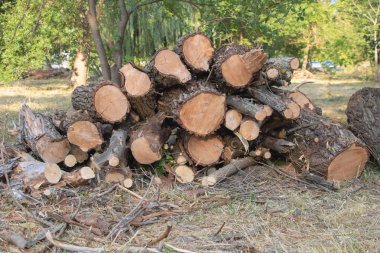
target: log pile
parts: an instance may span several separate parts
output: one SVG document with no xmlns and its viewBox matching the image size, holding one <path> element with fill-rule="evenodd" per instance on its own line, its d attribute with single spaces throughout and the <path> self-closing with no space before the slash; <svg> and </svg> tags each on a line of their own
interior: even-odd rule
<svg viewBox="0 0 380 253">
<path fill-rule="evenodd" d="M 122 81 L 121 86 L 107 81 L 102 81 L 78 87 L 72 93 L 72 110 L 51 115 L 34 113 L 25 104 L 20 111 L 22 122 L 20 137 L 22 142 L 36 159 L 20 162 L 15 172 L 21 178 L 27 178 L 28 170 L 33 171 L 33 180 L 24 184 L 35 189 L 48 184 L 80 185 L 94 178 L 96 174 L 105 175 L 106 182 L 116 182 L 130 188 L 133 183 L 131 170 L 140 166 L 151 164 L 153 168 L 170 154 L 174 161 L 165 165 L 166 173 L 172 173 L 179 183 L 192 182 L 197 172 L 204 168 L 211 167 L 206 171 L 214 171 L 199 181 L 206 186 L 213 185 L 240 169 L 252 165 L 257 161 L 284 158 L 290 160 L 300 173 L 307 171 L 330 180 L 344 180 L 360 176 L 369 157 L 365 144 L 344 127 L 321 116 L 321 111 L 301 91 L 285 89 L 290 85 L 294 70 L 299 67 L 299 59 L 290 57 L 268 58 L 262 49 L 232 44 L 215 50 L 209 38 L 202 33 L 193 33 L 179 39 L 174 50 L 159 49 L 145 67 L 140 67 L 133 63 L 126 64 L 119 70 Z"/>
</svg>

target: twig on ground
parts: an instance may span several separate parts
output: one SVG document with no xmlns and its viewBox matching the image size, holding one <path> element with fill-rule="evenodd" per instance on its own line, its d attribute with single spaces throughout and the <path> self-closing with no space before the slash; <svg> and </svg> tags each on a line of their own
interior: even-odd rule
<svg viewBox="0 0 380 253">
<path fill-rule="evenodd" d="M 143 200 L 143 197 L 132 191 L 118 184 L 116 185 L 115 186 L 127 192 L 133 196 L 141 200 L 142 198 Z"/>
<path fill-rule="evenodd" d="M 117 184 L 116 184 L 112 186 L 108 189 L 107 190 L 96 195 L 96 197 L 100 197 L 106 195 L 114 190 L 117 186 Z"/>
<path fill-rule="evenodd" d="M 63 249 L 68 251 L 75 252 L 96 252 L 100 253 L 105 252 L 105 251 L 104 247 L 98 248 L 94 248 L 84 247 L 68 244 L 62 242 L 57 240 L 53 239 L 52 235 L 49 230 L 46 234 L 46 237 L 49 242 L 52 243 L 55 247 Z"/>
<path fill-rule="evenodd" d="M 151 240 L 148 244 L 149 245 L 154 245 L 159 242 L 163 240 L 168 237 L 172 229 L 172 225 L 167 225 L 166 230 L 159 236 L 155 239 Z"/>
<path fill-rule="evenodd" d="M 298 89 L 302 86 L 306 84 L 311 84 L 315 82 L 309 81 L 305 81 L 303 82 L 302 82 L 294 87 L 289 91 L 293 92 L 298 91 Z"/>
<path fill-rule="evenodd" d="M 214 235 L 215 236 L 217 236 L 222 230 L 225 225 L 225 222 L 223 222 L 223 223 Z"/>
</svg>

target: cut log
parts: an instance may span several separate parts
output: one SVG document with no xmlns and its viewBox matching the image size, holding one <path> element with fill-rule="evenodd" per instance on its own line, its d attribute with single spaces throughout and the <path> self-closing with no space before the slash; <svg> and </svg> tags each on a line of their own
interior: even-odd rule
<svg viewBox="0 0 380 253">
<path fill-rule="evenodd" d="M 255 87 L 257 88 L 252 88 L 248 89 L 250 94 L 255 98 L 264 104 L 268 105 L 270 107 L 274 110 L 281 114 L 284 118 L 289 119 L 295 119 L 299 117 L 300 112 L 300 108 L 296 103 L 292 101 L 288 98 L 284 96 L 280 96 L 275 94 L 266 88 L 264 87 Z"/>
<path fill-rule="evenodd" d="M 297 104 L 301 109 L 306 108 L 318 114 L 322 115 L 322 109 L 314 105 L 312 101 L 303 93 L 297 90 L 298 91 L 289 91 L 272 87 L 272 91 L 281 96 L 289 98 Z"/>
<path fill-rule="evenodd" d="M 280 79 L 281 77 L 281 73 L 279 69 L 271 65 L 269 66 L 264 66 L 263 71 L 262 69 L 262 74 L 264 78 L 265 79 L 269 81 L 276 81 Z"/>
<path fill-rule="evenodd" d="M 202 178 L 201 181 L 202 185 L 206 187 L 208 186 L 212 186 L 224 180 L 228 177 L 236 173 L 240 170 L 242 170 L 246 168 L 255 164 L 256 162 L 254 158 L 250 157 L 244 157 L 246 158 L 237 159 L 233 160 L 227 165 L 219 169 L 210 175 L 207 176 Z"/>
<path fill-rule="evenodd" d="M 244 118 L 246 119 L 243 119 L 239 129 L 239 132 L 244 139 L 248 141 L 252 141 L 256 139 L 259 135 L 260 131 L 260 128 L 258 124 L 253 120 L 248 118 Z"/>
<path fill-rule="evenodd" d="M 77 163 L 82 163 L 88 160 L 89 157 L 87 152 L 85 152 L 78 147 L 74 145 L 71 145 L 71 147 L 70 154 L 74 156 L 76 160 Z"/>
<path fill-rule="evenodd" d="M 98 153 L 94 154 L 91 161 L 96 164 L 90 167 L 96 167 L 100 168 L 107 164 L 107 163 L 112 166 L 120 166 L 122 167 L 127 165 L 126 148 L 126 142 L 128 135 L 127 131 L 122 129 L 118 129 L 113 131 L 109 144 L 106 150 L 102 153 Z"/>
<path fill-rule="evenodd" d="M 57 164 L 47 163 L 44 170 L 44 175 L 47 181 L 52 184 L 55 184 L 59 182 L 62 176 L 62 172 L 60 168 Z"/>
<path fill-rule="evenodd" d="M 287 72 L 285 71 L 290 70 L 292 71 L 298 69 L 300 65 L 300 62 L 298 58 L 290 57 L 283 57 L 281 58 L 272 58 L 268 59 L 268 64 L 270 64 L 278 68 L 279 68 L 282 73 Z"/>
<path fill-rule="evenodd" d="M 132 132 L 129 143 L 130 148 L 133 156 L 138 163 L 143 164 L 150 164 L 157 161 L 161 159 L 162 155 L 162 149 L 163 145 L 169 136 L 170 134 L 170 130 L 160 128 L 163 121 L 163 115 L 155 115 L 147 120 L 147 121 L 136 130 Z"/>
<path fill-rule="evenodd" d="M 210 67 L 210 63 L 214 55 L 214 49 L 212 46 L 211 40 L 205 35 L 202 33 L 194 33 L 183 36 L 179 39 L 176 44 L 175 52 L 180 56 L 182 60 L 192 71 L 196 72 L 200 72 L 209 71 Z"/>
<path fill-rule="evenodd" d="M 150 79 L 149 75 L 142 69 L 136 66 L 132 63 L 128 63 L 122 67 L 119 71 L 123 78 L 122 84 L 122 88 L 126 91 L 133 110 L 143 119 L 153 116 L 155 113 L 156 105 L 156 101 L 155 94 L 153 88 L 153 83 Z"/>
<path fill-rule="evenodd" d="M 253 78 L 256 73 L 262 68 L 267 59 L 266 54 L 260 49 L 250 49 L 244 46 L 233 45 L 229 45 L 223 47 L 216 51 L 214 61 L 213 69 L 215 73 L 217 79 L 222 81 L 230 87 L 235 88 L 242 88 L 248 85 Z"/>
<path fill-rule="evenodd" d="M 179 165 L 174 168 L 174 173 L 177 181 L 183 184 L 190 183 L 194 181 L 195 174 L 191 167 L 184 165 Z"/>
<path fill-rule="evenodd" d="M 20 138 L 32 151 L 36 155 L 40 157 L 43 161 L 51 163 L 58 163 L 63 161 L 70 150 L 70 145 L 67 139 L 60 134 L 55 127 L 52 122 L 50 118 L 44 115 L 37 113 L 33 113 L 31 109 L 25 104 L 21 106 L 20 112 L 21 125 Z"/>
<path fill-rule="evenodd" d="M 226 97 L 216 90 L 212 84 L 201 81 L 196 82 L 191 82 L 183 89 L 174 89 L 167 92 L 160 102 L 160 109 L 168 114 L 173 116 L 174 118 L 183 128 L 191 133 L 201 136 L 205 136 L 210 134 L 217 130 L 223 122 L 226 107 L 225 103 Z"/>
<path fill-rule="evenodd" d="M 133 185 L 133 179 L 129 178 L 126 178 L 123 182 L 122 184 L 124 187 L 128 189 L 132 187 Z"/>
<path fill-rule="evenodd" d="M 206 137 L 199 137 L 194 135 L 190 135 L 185 142 L 185 147 L 189 156 L 193 161 L 195 165 L 209 166 L 217 163 L 222 155 L 224 146 L 223 142 L 220 137 L 215 135 L 211 135 Z"/>
<path fill-rule="evenodd" d="M 271 150 L 275 151 L 282 154 L 288 153 L 294 148 L 295 144 L 286 140 L 282 139 L 278 139 L 273 137 L 268 136 L 264 138 L 263 145 Z"/>
<path fill-rule="evenodd" d="M 105 178 L 105 182 L 110 183 L 117 183 L 122 184 L 124 182 L 125 178 L 125 177 L 122 173 L 115 171 L 109 171 L 111 172 L 107 172 Z"/>
<path fill-rule="evenodd" d="M 183 84 L 191 80 L 191 74 L 181 60 L 179 56 L 174 52 L 168 49 L 159 49 L 153 57 L 151 62 L 145 67 L 152 77 L 156 80 L 158 84 L 162 85 L 165 87 L 173 86 L 174 85 Z"/>
<path fill-rule="evenodd" d="M 83 184 L 87 182 L 88 182 L 88 180 L 95 178 L 95 174 L 93 170 L 89 167 L 86 166 L 79 169 L 69 173 L 64 173 L 62 176 L 62 181 L 63 181 L 68 185 L 75 187 Z"/>
<path fill-rule="evenodd" d="M 66 166 L 70 168 L 74 167 L 77 164 L 77 160 L 75 156 L 71 154 L 70 154 L 68 155 L 67 155 L 64 161 L 65 166 Z"/>
<path fill-rule="evenodd" d="M 71 99 L 72 99 L 72 105 L 75 110 L 85 110 L 89 113 L 91 117 L 107 122 L 112 123 L 119 123 L 125 120 L 126 116 L 130 111 L 130 104 L 125 94 L 114 84 L 108 81 L 104 81 L 87 86 L 79 86 L 73 91 Z"/>
<path fill-rule="evenodd" d="M 255 103 L 252 99 L 246 98 L 242 98 L 238 96 L 228 96 L 227 99 L 227 104 L 237 110 L 243 114 L 255 119 L 258 121 L 262 121 L 267 117 L 269 112 L 267 108 L 264 108 L 264 105 L 259 104 Z"/>
<path fill-rule="evenodd" d="M 365 143 L 368 147 L 371 153 L 380 166 L 380 128 L 379 130 L 380 122 L 380 88 L 363 88 L 352 95 L 348 103 L 346 112 L 347 116 L 347 120 L 349 125 L 350 130 Z"/>
<path fill-rule="evenodd" d="M 360 176 L 366 165 L 368 158 L 368 151 L 362 141 L 355 137 L 353 133 L 340 125 L 329 120 L 323 118 L 319 115 L 310 111 L 303 109 L 300 117 L 295 122 L 296 125 L 292 132 L 290 138 L 296 145 L 290 154 L 290 158 L 297 169 L 310 171 L 329 180 L 338 180 L 336 181 L 351 179 Z"/>
<path fill-rule="evenodd" d="M 242 157 L 245 155 L 245 148 L 243 144 L 239 139 L 237 136 L 233 136 L 228 135 L 224 136 L 223 141 L 225 145 L 223 152 L 223 159 L 226 165 L 227 164 L 232 160 L 237 158 Z"/>
<path fill-rule="evenodd" d="M 242 115 L 239 111 L 232 109 L 231 109 L 227 111 L 225 115 L 225 121 L 224 126 L 228 129 L 232 131 L 234 131 L 240 126 L 242 119 Z"/>
</svg>

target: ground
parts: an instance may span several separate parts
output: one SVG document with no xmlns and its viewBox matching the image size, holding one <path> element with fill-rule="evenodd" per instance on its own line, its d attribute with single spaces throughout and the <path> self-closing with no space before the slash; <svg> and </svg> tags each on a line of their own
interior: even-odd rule
<svg viewBox="0 0 380 253">
<path fill-rule="evenodd" d="M 127 252 L 126 247 L 137 244 L 143 245 L 163 232 L 168 224 L 174 226 L 166 241 L 165 252 L 177 252 L 171 249 L 169 245 L 196 252 L 230 252 L 234 251 L 257 252 L 380 252 L 380 169 L 370 163 L 362 178 L 340 185 L 340 190 L 335 192 L 322 190 L 279 173 L 275 169 L 265 166 L 256 166 L 234 176 L 216 188 L 205 191 L 198 189 L 196 184 L 186 187 L 176 185 L 172 191 L 158 190 L 154 183 L 145 199 L 150 199 L 150 204 L 139 208 L 145 214 L 158 215 L 158 211 L 162 213 L 161 219 L 152 218 L 147 221 L 152 224 L 141 226 L 141 224 L 128 228 L 128 232 L 119 234 L 116 239 L 92 234 L 85 228 L 71 225 L 60 238 L 68 243 L 92 247 L 106 245 L 109 252 Z M 51 213 L 63 215 L 72 214 L 79 206 L 79 215 L 101 216 L 104 221 L 113 224 L 122 218 L 131 214 L 131 210 L 141 202 L 139 198 L 120 188 L 104 193 L 109 188 L 101 186 L 76 189 L 83 203 L 78 206 L 78 198 L 72 193 L 57 193 L 42 201 L 23 203 L 26 208 L 40 217 L 50 217 Z M 18 121 L 17 111 L 21 103 L 26 102 L 35 110 L 40 111 L 69 108 L 71 89 L 64 80 L 18 82 L 10 86 L 0 87 L 0 130 L 5 144 L 15 140 L 11 130 Z M 318 106 L 323 107 L 324 115 L 345 123 L 345 106 L 350 95 L 361 87 L 377 85 L 353 80 L 337 80 L 323 79 L 306 85 L 301 88 Z M 5 190 L 1 190 L 0 231 L 15 231 L 31 239 L 42 227 L 17 207 Z M 0 238 L 0 252 L 18 252 L 15 247 L 7 246 Z M 40 243 L 29 252 L 39 252 L 46 244 Z M 142 196 L 146 192 L 146 188 L 133 190 Z M 165 215 L 173 212 L 177 215 Z M 156 201 L 158 194 L 161 200 Z"/>
</svg>

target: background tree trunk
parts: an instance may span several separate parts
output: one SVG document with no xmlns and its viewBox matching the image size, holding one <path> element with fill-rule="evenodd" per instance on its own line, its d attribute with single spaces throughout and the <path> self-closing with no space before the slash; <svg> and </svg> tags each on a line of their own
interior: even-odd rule
<svg viewBox="0 0 380 253">
<path fill-rule="evenodd" d="M 73 70 L 71 80 L 71 84 L 75 87 L 81 85 L 85 85 L 87 81 L 88 61 L 88 54 L 84 51 L 81 50 L 77 52 L 74 62 L 73 66 Z"/>
<path fill-rule="evenodd" d="M 375 45 L 374 52 L 374 81 L 377 82 L 379 81 L 379 76 L 378 59 L 378 46 L 377 35 L 377 31 L 375 31 L 374 34 L 374 41 Z"/>
</svg>

